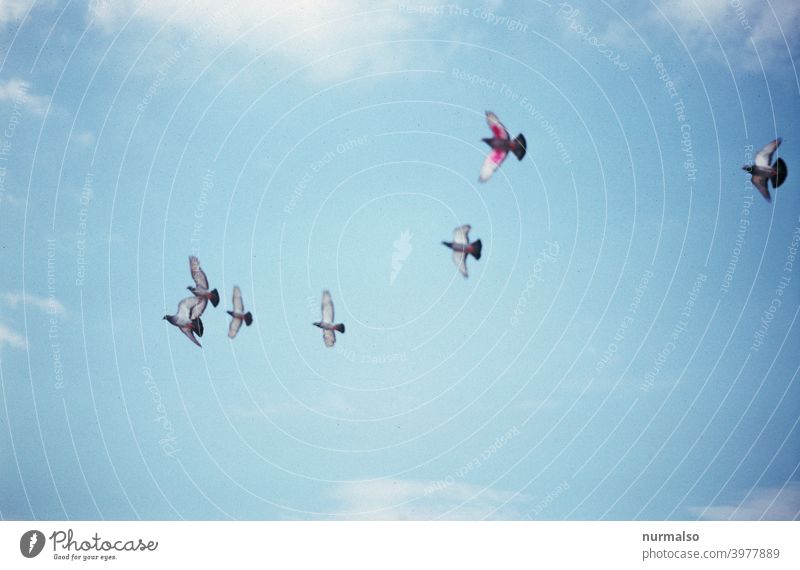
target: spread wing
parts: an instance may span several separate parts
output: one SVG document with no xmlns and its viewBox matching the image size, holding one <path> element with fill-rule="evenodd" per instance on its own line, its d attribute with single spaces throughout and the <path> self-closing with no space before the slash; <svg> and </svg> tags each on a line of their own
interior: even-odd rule
<svg viewBox="0 0 800 570">
<path fill-rule="evenodd" d="M 201 268 L 198 258 L 194 256 L 190 256 L 189 258 L 191 274 L 196 286 L 204 289 L 208 289 L 208 281 L 206 276 L 204 272 Z"/>
<path fill-rule="evenodd" d="M 465 252 L 453 251 L 452 256 L 453 261 L 458 268 L 459 271 L 465 278 L 468 277 L 468 273 L 466 263 L 467 255 Z"/>
<path fill-rule="evenodd" d="M 486 157 L 481 168 L 479 180 L 482 182 L 488 181 L 493 174 L 506 158 L 508 151 L 500 149 L 492 149 Z"/>
<path fill-rule="evenodd" d="M 766 145 L 755 154 L 755 165 L 757 166 L 770 167 L 773 155 L 775 151 L 782 142 L 782 138 L 777 138 Z"/>
<path fill-rule="evenodd" d="M 198 340 L 196 339 L 192 330 L 181 327 L 181 331 L 195 344 L 200 347 L 202 347 Z"/>
<path fill-rule="evenodd" d="M 233 311 L 237 313 L 243 313 L 244 311 L 243 303 L 241 294 L 240 290 L 238 286 L 234 286 L 233 291 Z"/>
<path fill-rule="evenodd" d="M 208 302 L 207 298 L 201 298 L 195 297 L 198 302 L 191 308 L 190 313 L 190 320 L 194 320 L 201 317 L 207 306 Z"/>
<path fill-rule="evenodd" d="M 767 201 L 771 201 L 771 196 L 768 189 L 767 184 L 767 179 L 763 177 L 754 175 L 751 179 L 753 184 Z"/>
<path fill-rule="evenodd" d="M 237 334 L 243 322 L 241 318 L 233 317 L 229 326 L 228 337 L 233 339 Z"/>
<path fill-rule="evenodd" d="M 198 305 L 202 304 L 204 306 L 200 310 L 200 315 L 205 307 L 206 301 L 194 296 L 183 299 L 179 304 L 176 316 L 181 320 L 186 321 L 190 321 L 197 317 L 192 314 L 196 313 Z"/>
<path fill-rule="evenodd" d="M 326 347 L 333 347 L 335 343 L 335 335 L 334 331 L 330 330 L 323 330 L 323 337 Z"/>
<path fill-rule="evenodd" d="M 469 239 L 468 234 L 471 228 L 471 225 L 462 225 L 454 230 L 453 242 L 458 244 L 462 244 L 466 245 L 469 244 Z"/>
<path fill-rule="evenodd" d="M 486 117 L 487 123 L 496 138 L 499 138 L 505 140 L 509 140 L 510 136 L 508 132 L 504 126 L 493 112 L 486 111 Z"/>
<path fill-rule="evenodd" d="M 332 299 L 330 294 L 328 290 L 324 290 L 323 293 L 321 309 L 322 311 L 322 321 L 328 323 L 334 323 L 334 309 Z"/>
</svg>

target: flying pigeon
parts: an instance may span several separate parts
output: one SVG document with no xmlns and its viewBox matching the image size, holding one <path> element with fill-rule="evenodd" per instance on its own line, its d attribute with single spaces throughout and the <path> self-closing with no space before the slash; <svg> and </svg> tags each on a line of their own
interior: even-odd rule
<svg viewBox="0 0 800 570">
<path fill-rule="evenodd" d="M 505 159 L 509 151 L 513 152 L 520 162 L 526 153 L 526 141 L 523 135 L 519 134 L 515 139 L 511 140 L 509 133 L 494 113 L 487 111 L 486 116 L 487 122 L 494 135 L 492 138 L 483 138 L 483 142 L 487 143 L 492 149 L 486 158 L 481 168 L 479 181 L 486 182 Z"/>
<path fill-rule="evenodd" d="M 453 251 L 452 257 L 461 274 L 466 278 L 468 274 L 466 263 L 468 255 L 471 253 L 476 260 L 480 260 L 482 246 L 481 239 L 469 244 L 469 237 L 470 225 L 463 225 L 454 230 L 453 242 L 447 242 L 443 241 L 442 244 L 452 249 Z"/>
<path fill-rule="evenodd" d="M 175 315 L 166 315 L 162 318 L 177 327 L 193 342 L 198 346 L 202 346 L 195 337 L 194 333 L 201 337 L 203 336 L 203 324 L 200 315 L 201 311 L 199 308 L 201 304 L 205 305 L 205 301 L 195 296 L 184 298 L 179 304 Z"/>
<path fill-rule="evenodd" d="M 208 280 L 203 270 L 201 269 L 199 261 L 196 256 L 190 256 L 189 258 L 192 277 L 195 283 L 195 287 L 187 287 L 193 294 L 204 301 L 210 301 L 215 308 L 219 302 L 219 296 L 217 290 L 209 290 Z M 204 302 L 200 310 L 200 315 L 205 309 L 206 305 Z"/>
<path fill-rule="evenodd" d="M 244 308 L 241 293 L 238 286 L 234 286 L 233 293 L 233 311 L 226 311 L 232 318 L 229 326 L 229 330 L 228 334 L 229 338 L 234 338 L 237 334 L 243 321 L 249 327 L 253 321 L 251 312 L 244 313 Z"/>
<path fill-rule="evenodd" d="M 755 156 L 755 165 L 741 167 L 747 172 L 752 174 L 751 181 L 767 201 L 771 201 L 771 196 L 768 187 L 767 180 L 771 181 L 774 188 L 779 187 L 787 177 L 788 171 L 786 164 L 780 157 L 775 163 L 771 164 L 773 155 L 778 147 L 782 143 L 782 138 L 777 138 L 766 145 L 757 152 Z"/>
<path fill-rule="evenodd" d="M 323 330 L 323 339 L 327 347 L 333 347 L 335 343 L 335 331 L 345 333 L 345 324 L 334 324 L 334 309 L 332 300 L 328 290 L 323 291 L 321 310 L 322 308 L 322 320 L 313 324 Z"/>
</svg>

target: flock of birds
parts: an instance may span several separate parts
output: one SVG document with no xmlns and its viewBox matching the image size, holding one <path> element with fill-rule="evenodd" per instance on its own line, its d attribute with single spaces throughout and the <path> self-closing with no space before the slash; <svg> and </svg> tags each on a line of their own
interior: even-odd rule
<svg viewBox="0 0 800 570">
<path fill-rule="evenodd" d="M 195 285 L 187 287 L 193 295 L 180 301 L 175 315 L 166 315 L 162 318 L 180 329 L 196 346 L 201 346 L 195 335 L 203 337 L 203 325 L 201 317 L 209 302 L 215 307 L 220 303 L 217 289 L 210 290 L 208 280 L 196 256 L 189 256 L 190 269 Z M 511 151 L 520 162 L 526 153 L 526 139 L 521 133 L 513 139 L 494 113 L 486 111 L 486 121 L 494 136 L 482 139 L 491 148 L 482 165 L 479 178 L 482 183 L 488 181 Z M 783 140 L 778 137 L 756 152 L 753 165 L 745 165 L 742 169 L 751 174 L 751 182 L 767 201 L 771 201 L 768 183 L 776 188 L 782 185 L 789 172 L 785 163 L 780 157 L 773 163 L 773 156 Z M 443 240 L 442 244 L 451 249 L 453 261 L 462 275 L 468 278 L 467 259 L 470 254 L 477 260 L 481 257 L 482 241 L 469 242 L 470 225 L 463 225 L 455 229 L 452 243 Z M 327 347 L 333 347 L 336 341 L 335 332 L 345 333 L 345 324 L 334 322 L 334 306 L 329 290 L 323 290 L 321 307 L 322 319 L 312 324 L 322 329 L 324 342 Z M 241 292 L 238 286 L 233 286 L 233 311 L 226 311 L 231 317 L 228 333 L 229 338 L 235 338 L 242 324 L 250 326 L 253 320 L 251 312 L 245 312 Z"/>
</svg>

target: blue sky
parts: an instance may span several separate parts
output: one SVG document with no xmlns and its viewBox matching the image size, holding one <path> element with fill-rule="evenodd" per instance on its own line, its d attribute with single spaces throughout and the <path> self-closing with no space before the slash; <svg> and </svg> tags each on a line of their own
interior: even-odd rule
<svg viewBox="0 0 800 570">
<path fill-rule="evenodd" d="M 800 388 L 798 347 L 800 200 L 796 188 L 799 79 L 796 68 L 800 7 L 790 0 L 758 1 L 408 3 L 311 0 L 273 6 L 262 2 L 89 2 L 10 0 L 0 6 L 0 240 L 5 278 L 0 293 L 0 515 L 4 519 L 796 519 L 800 512 Z M 189 254 L 196 254 L 223 300 L 206 311 L 202 351 L 162 319 L 187 294 Z M 507 160 L 486 185 L 476 181 L 486 149 L 484 111 L 493 110 L 513 134 L 525 133 L 529 156 Z M 760 147 L 779 135 L 790 176 L 767 204 L 741 169 Z M 441 242 L 466 222 L 484 254 L 463 280 Z M 330 350 L 315 327 L 322 289 L 329 289 L 346 332 Z M 231 342 L 226 335 L 232 287 L 238 284 L 255 322 Z"/>
</svg>

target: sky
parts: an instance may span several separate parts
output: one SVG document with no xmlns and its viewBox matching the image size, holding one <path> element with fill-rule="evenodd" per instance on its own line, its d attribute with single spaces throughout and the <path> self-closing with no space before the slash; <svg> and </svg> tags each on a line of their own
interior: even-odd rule
<svg viewBox="0 0 800 570">
<path fill-rule="evenodd" d="M 800 331 L 800 221 L 797 54 L 800 5 L 792 0 L 724 0 L 425 3 L 308 0 L 293 2 L 3 0 L 0 4 L 0 253 L 5 274 L 0 290 L 0 512 L 3 520 L 432 520 L 784 520 L 800 518 Z M 200 349 L 163 319 L 189 294 L 188 255 L 196 255 L 222 301 L 206 309 Z M 487 183 L 477 181 L 488 138 L 487 109 L 528 142 L 526 157 L 509 157 Z M 789 176 L 767 203 L 742 169 L 762 146 L 780 135 Z M 462 278 L 443 245 L 463 223 L 483 245 L 481 260 L 468 260 L 469 278 Z M 327 349 L 316 326 L 323 289 L 330 290 L 344 333 Z M 232 340 L 226 337 L 235 284 L 255 319 Z"/>
</svg>

